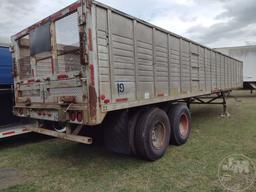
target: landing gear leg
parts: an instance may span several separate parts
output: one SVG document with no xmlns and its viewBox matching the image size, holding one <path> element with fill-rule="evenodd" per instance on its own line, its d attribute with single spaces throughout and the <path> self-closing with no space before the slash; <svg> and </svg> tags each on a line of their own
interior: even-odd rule
<svg viewBox="0 0 256 192">
<path fill-rule="evenodd" d="M 221 96 L 223 99 L 223 114 L 220 115 L 223 117 L 228 117 L 231 115 L 228 113 L 227 106 L 227 97 L 225 92 L 221 92 Z"/>
<path fill-rule="evenodd" d="M 186 99 L 188 100 L 186 101 L 188 109 L 191 109 L 191 98 L 188 98 L 190 99 Z"/>
</svg>

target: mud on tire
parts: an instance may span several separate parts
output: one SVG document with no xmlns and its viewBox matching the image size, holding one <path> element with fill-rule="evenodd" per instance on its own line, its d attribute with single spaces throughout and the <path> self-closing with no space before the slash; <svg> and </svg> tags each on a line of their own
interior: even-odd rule
<svg viewBox="0 0 256 192">
<path fill-rule="evenodd" d="M 162 110 L 158 108 L 150 108 L 148 109 L 142 113 L 138 120 L 135 130 L 135 146 L 137 154 L 141 157 L 147 160 L 153 161 L 158 159 L 161 158 L 164 154 L 169 144 L 170 136 L 170 126 L 168 117 L 166 113 Z"/>
<path fill-rule="evenodd" d="M 171 106 L 168 112 L 168 116 L 170 121 L 171 131 L 172 134 L 171 135 L 170 143 L 178 146 L 182 145 L 186 143 L 190 135 L 191 129 L 191 115 L 189 110 L 187 106 L 183 104 L 176 104 Z"/>
</svg>

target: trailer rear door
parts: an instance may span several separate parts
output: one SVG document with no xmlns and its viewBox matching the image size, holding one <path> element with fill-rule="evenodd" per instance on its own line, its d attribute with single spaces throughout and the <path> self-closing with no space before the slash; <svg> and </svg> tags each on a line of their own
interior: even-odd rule
<svg viewBox="0 0 256 192">
<path fill-rule="evenodd" d="M 59 19 L 52 21 L 51 20 L 33 29 L 25 36 L 17 40 L 19 56 L 18 62 L 19 66 L 19 79 L 21 80 L 19 88 L 18 101 L 25 102 L 50 104 L 59 103 L 68 100 L 71 102 L 81 103 L 85 102 L 83 97 L 86 85 L 85 86 L 86 81 L 83 81 L 82 72 L 82 67 L 80 59 L 81 50 L 80 46 L 79 27 L 78 18 L 79 20 L 79 12 L 76 10 L 71 13 L 69 13 Z"/>
</svg>

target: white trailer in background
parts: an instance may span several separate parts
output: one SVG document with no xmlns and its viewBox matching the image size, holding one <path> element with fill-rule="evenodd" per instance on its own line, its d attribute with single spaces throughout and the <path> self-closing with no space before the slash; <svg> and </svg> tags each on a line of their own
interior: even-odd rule
<svg viewBox="0 0 256 192">
<path fill-rule="evenodd" d="M 256 45 L 249 45 L 251 46 L 246 46 L 230 47 L 216 48 L 216 49 L 224 54 L 228 55 L 237 59 L 243 61 L 244 65 L 243 66 L 243 74 L 244 88 L 248 88 L 252 90 L 255 89 L 256 89 Z"/>
</svg>

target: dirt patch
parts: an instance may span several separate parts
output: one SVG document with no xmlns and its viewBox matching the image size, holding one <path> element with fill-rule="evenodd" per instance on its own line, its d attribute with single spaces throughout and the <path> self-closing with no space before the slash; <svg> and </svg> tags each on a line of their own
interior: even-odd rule
<svg viewBox="0 0 256 192">
<path fill-rule="evenodd" d="M 25 181 L 24 177 L 21 171 L 18 170 L 13 168 L 4 168 L 0 169 L 0 190 L 13 186 L 24 183 Z"/>
</svg>

